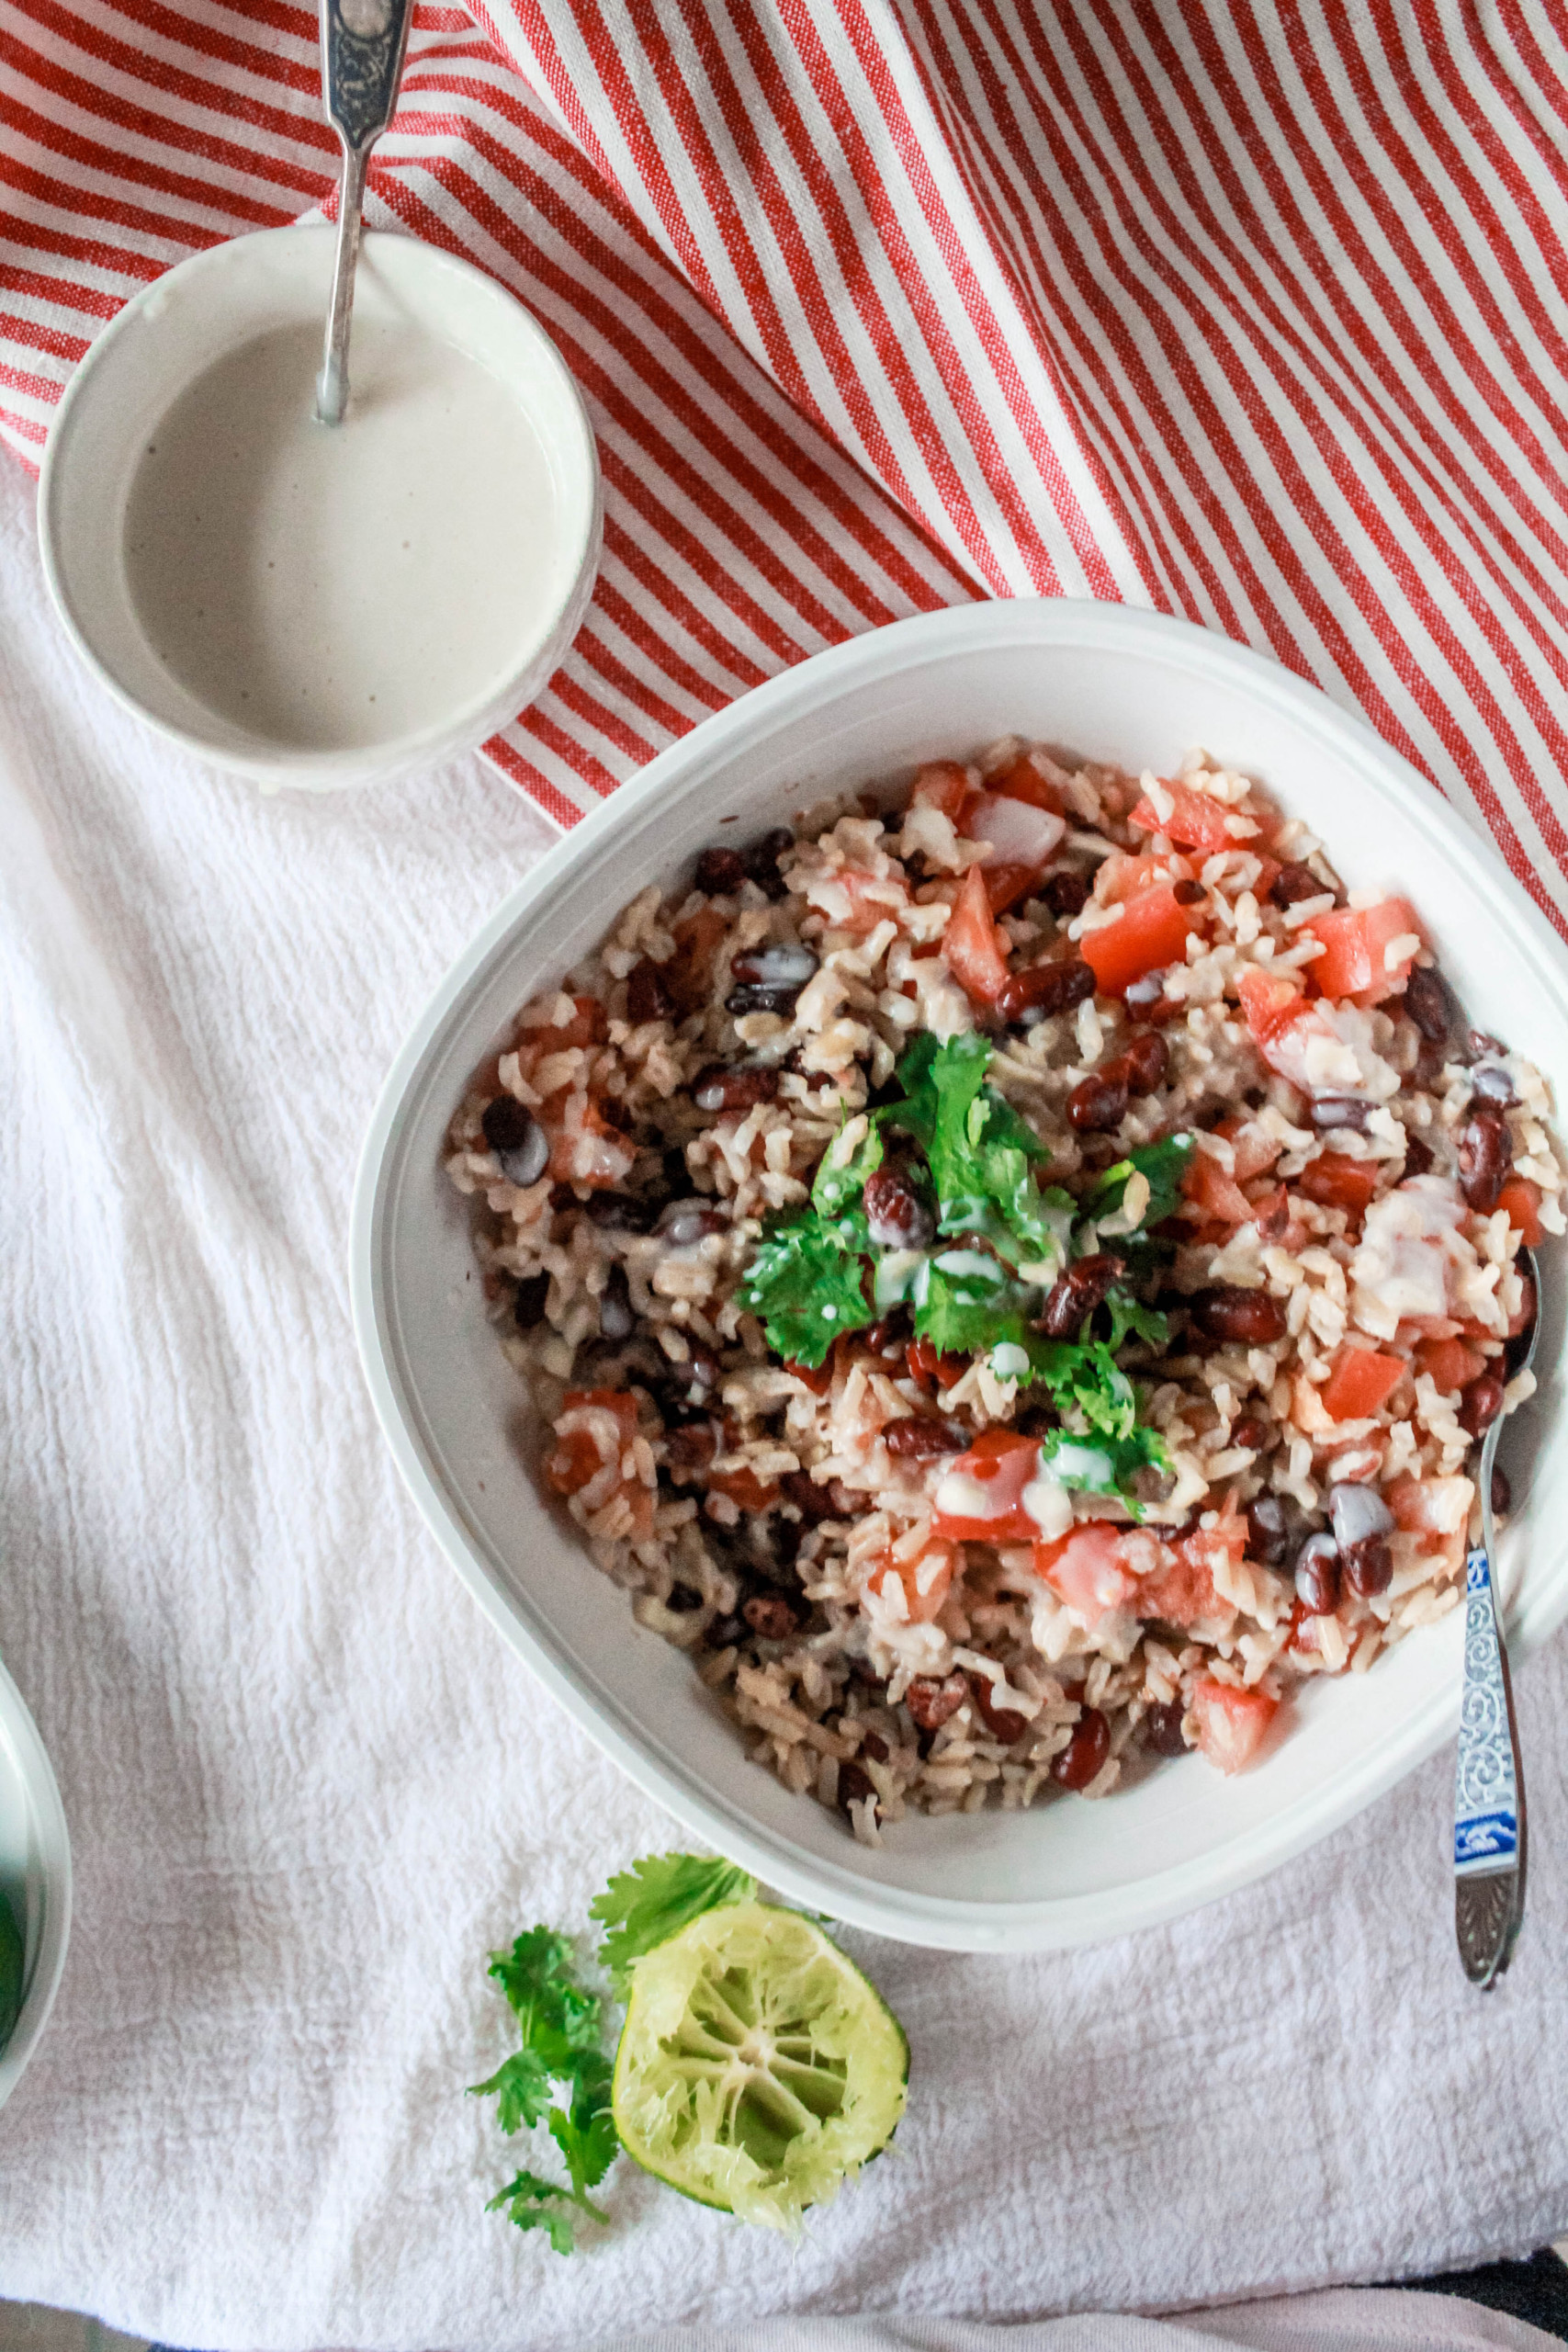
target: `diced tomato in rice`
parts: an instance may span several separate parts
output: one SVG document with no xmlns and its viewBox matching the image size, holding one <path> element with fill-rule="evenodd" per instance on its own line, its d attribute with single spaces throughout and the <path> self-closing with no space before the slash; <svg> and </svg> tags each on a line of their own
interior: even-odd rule
<svg viewBox="0 0 1568 2352">
<path fill-rule="evenodd" d="M 1089 1632 L 1110 1614 L 1129 1610 L 1141 1592 L 1140 1579 L 1130 1570 L 1126 1544 L 1127 1531 L 1110 1522 L 1092 1521 L 1080 1525 L 1057 1541 L 1035 1544 L 1033 1557 L 1034 1571 Z"/>
<path fill-rule="evenodd" d="M 1040 1533 L 1039 1522 L 1024 1509 L 1023 1495 L 1039 1470 L 1039 1442 L 1013 1430 L 994 1429 L 982 1433 L 974 1446 L 950 1463 L 937 1487 L 931 1521 L 932 1534 L 946 1538 L 992 1542 L 1031 1541 Z"/>
<path fill-rule="evenodd" d="M 1111 924 L 1087 931 L 1079 943 L 1082 955 L 1094 972 L 1099 991 L 1111 996 L 1123 996 L 1130 986 L 1148 974 L 1185 961 L 1188 939 L 1201 929 L 1201 906 L 1183 904 L 1176 899 L 1174 885 L 1159 884 L 1123 902 L 1122 917 Z"/>
<path fill-rule="evenodd" d="M 1325 952 L 1308 967 L 1313 985 L 1325 998 L 1371 1006 L 1404 989 L 1412 967 L 1420 932 L 1410 902 L 1396 897 L 1363 910 L 1336 910 L 1310 918 L 1302 931 L 1323 943 Z M 1401 938 L 1416 942 L 1389 961 L 1389 951 Z"/>
<path fill-rule="evenodd" d="M 1258 1690 L 1240 1690 L 1205 1676 L 1193 1686 L 1190 1707 L 1196 1719 L 1199 1749 L 1218 1770 L 1229 1776 L 1244 1769 L 1258 1751 L 1280 1702 Z"/>
<path fill-rule="evenodd" d="M 942 954 L 952 974 L 974 1002 L 985 1007 L 994 1006 L 1009 976 L 1005 935 L 998 939 L 981 865 L 970 867 L 942 938 Z"/>
<path fill-rule="evenodd" d="M 865 1589 L 886 1604 L 894 1588 L 901 1588 L 903 1602 L 901 1613 L 896 1607 L 892 1612 L 910 1623 L 931 1623 L 940 1613 L 960 1565 L 961 1555 L 955 1544 L 931 1540 L 911 1555 L 896 1547 L 879 1555 L 866 1576 Z"/>
<path fill-rule="evenodd" d="M 1159 833 L 1180 847 L 1195 850 L 1206 856 L 1222 852 L 1246 850 L 1263 834 L 1258 820 L 1231 808 L 1212 795 L 1181 783 L 1160 779 L 1160 789 L 1170 804 L 1170 814 L 1162 817 L 1151 797 L 1142 797 L 1131 812 L 1130 823 L 1147 831 Z"/>
</svg>

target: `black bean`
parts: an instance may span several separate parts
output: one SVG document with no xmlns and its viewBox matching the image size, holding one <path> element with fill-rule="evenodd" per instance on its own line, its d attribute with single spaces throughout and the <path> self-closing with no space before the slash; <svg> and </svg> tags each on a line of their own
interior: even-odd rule
<svg viewBox="0 0 1568 2352">
<path fill-rule="evenodd" d="M 713 1422 L 706 1420 L 693 1420 L 668 1430 L 665 1442 L 666 1459 L 672 1473 L 682 1478 L 693 1477 L 709 1465 L 718 1451 L 719 1432 Z"/>
<path fill-rule="evenodd" d="M 1338 1608 L 1340 1587 L 1340 1555 L 1332 1536 L 1323 1532 L 1310 1536 L 1298 1555 L 1294 1577 L 1296 1593 L 1307 1615 L 1330 1615 Z"/>
<path fill-rule="evenodd" d="M 784 1497 L 799 1510 L 804 1520 L 814 1525 L 830 1520 L 841 1520 L 852 1515 L 854 1504 L 837 1480 L 821 1483 L 815 1481 L 806 1470 L 785 1473 L 779 1482 Z"/>
<path fill-rule="evenodd" d="M 1319 1132 L 1348 1129 L 1365 1134 L 1370 1125 L 1372 1106 L 1360 1097 L 1323 1094 L 1314 1097 L 1311 1108 L 1312 1124 Z"/>
<path fill-rule="evenodd" d="M 1476 1028 L 1472 1028 L 1468 1034 L 1468 1055 L 1472 1061 L 1488 1057 L 1500 1057 L 1506 1055 L 1507 1049 L 1501 1040 Z"/>
<path fill-rule="evenodd" d="M 1334 1538 L 1341 1552 L 1347 1554 L 1356 1545 L 1371 1538 L 1382 1538 L 1392 1532 L 1395 1524 L 1393 1512 L 1376 1489 L 1359 1482 L 1343 1481 L 1330 1486 L 1326 1500 Z"/>
<path fill-rule="evenodd" d="M 705 1238 L 726 1230 L 728 1221 L 725 1215 L 710 1202 L 698 1197 L 689 1197 L 668 1203 L 660 1212 L 657 1223 L 657 1233 L 673 1248 L 687 1247 Z"/>
<path fill-rule="evenodd" d="M 1261 1565 L 1271 1567 L 1281 1567 L 1289 1555 L 1291 1537 L 1290 1519 L 1284 1501 L 1276 1494 L 1263 1491 L 1247 1506 L 1249 1554 Z"/>
<path fill-rule="evenodd" d="M 1345 1582 L 1352 1593 L 1361 1599 L 1370 1599 L 1386 1590 L 1393 1578 L 1393 1556 L 1388 1543 L 1380 1536 L 1371 1536 L 1356 1544 L 1342 1549 L 1340 1556 Z"/>
<path fill-rule="evenodd" d="M 691 1587 L 675 1583 L 666 1600 L 665 1605 L 671 1612 L 681 1614 L 694 1612 L 704 1605 L 703 1595 Z"/>
<path fill-rule="evenodd" d="M 728 1614 L 713 1619 L 704 1630 L 703 1640 L 705 1646 L 716 1650 L 738 1646 L 744 1639 L 748 1630 L 739 1616 Z"/>
<path fill-rule="evenodd" d="M 1514 1105 L 1517 1101 L 1511 1075 L 1506 1068 L 1496 1063 L 1484 1063 L 1475 1067 L 1471 1073 L 1472 1091 L 1476 1101 L 1492 1109 L 1503 1110 Z"/>
<path fill-rule="evenodd" d="M 1435 1156 L 1429 1145 L 1420 1136 L 1407 1131 L 1405 1137 L 1405 1155 L 1403 1174 L 1406 1180 L 1429 1172 L 1435 1163 Z"/>
<path fill-rule="evenodd" d="M 592 1193 L 585 1208 L 590 1223 L 601 1230 L 644 1234 L 652 1228 L 658 1211 L 655 1204 L 607 1190 L 599 1190 Z"/>
<path fill-rule="evenodd" d="M 739 852 L 726 847 L 712 847 L 703 852 L 696 862 L 695 886 L 698 890 L 710 895 L 731 895 L 739 888 L 747 875 L 746 862 Z"/>
<path fill-rule="evenodd" d="M 776 1067 L 750 1064 L 711 1064 L 699 1072 L 691 1089 L 693 1101 L 699 1109 L 711 1112 L 748 1108 L 778 1096 L 780 1075 Z"/>
<path fill-rule="evenodd" d="M 1068 869 L 1050 876 L 1039 895 L 1058 921 L 1070 921 L 1082 911 L 1092 893 L 1092 878 L 1085 873 Z"/>
<path fill-rule="evenodd" d="M 1180 906 L 1193 906 L 1201 902 L 1206 895 L 1202 884 L 1195 880 L 1185 878 L 1177 881 L 1172 887 L 1172 899 Z"/>
<path fill-rule="evenodd" d="M 1480 1374 L 1462 1390 L 1457 1416 L 1461 1427 L 1472 1438 L 1480 1438 L 1502 1409 L 1505 1399 L 1504 1383 L 1492 1373 Z"/>
<path fill-rule="evenodd" d="M 1150 1705 L 1142 1718 L 1142 1730 L 1145 1743 L 1158 1754 L 1167 1757 L 1177 1757 L 1188 1753 L 1187 1743 L 1183 1736 L 1182 1724 L 1186 1710 L 1183 1701 L 1178 1699 Z"/>
<path fill-rule="evenodd" d="M 740 986 L 731 990 L 725 1000 L 726 1010 L 737 1020 L 754 1014 L 769 1014 L 786 1019 L 793 1015 L 798 997 L 798 989 Z"/>
<path fill-rule="evenodd" d="M 550 1279 L 548 1272 L 540 1272 L 520 1281 L 514 1293 L 513 1314 L 518 1329 L 528 1330 L 536 1328 L 545 1318 Z"/>
<path fill-rule="evenodd" d="M 864 1768 L 852 1759 L 840 1762 L 837 1783 L 837 1800 L 839 1807 L 847 1814 L 851 1805 L 875 1795 L 874 1786 Z"/>
<path fill-rule="evenodd" d="M 1286 908 L 1328 893 L 1329 888 L 1308 865 L 1301 863 L 1289 863 L 1282 866 L 1269 887 L 1269 898 L 1276 907 Z"/>
<path fill-rule="evenodd" d="M 600 1295 L 600 1331 L 603 1339 L 618 1342 L 630 1337 L 637 1320 L 630 1301 L 627 1281 L 624 1267 L 616 1261 L 608 1268 L 604 1289 Z"/>
<path fill-rule="evenodd" d="M 1046 1337 L 1061 1340 L 1074 1340 L 1086 1318 L 1102 1304 L 1109 1291 L 1126 1272 L 1126 1260 L 1104 1251 L 1077 1260 L 1059 1275 L 1048 1296 L 1038 1327 Z"/>
<path fill-rule="evenodd" d="M 745 867 L 748 877 L 771 899 L 776 901 L 787 895 L 787 885 L 779 870 L 779 861 L 794 845 L 794 836 L 787 827 L 769 831 L 745 853 Z"/>
<path fill-rule="evenodd" d="M 1448 1039 L 1451 1026 L 1448 990 L 1437 968 L 1418 967 L 1412 968 L 1404 993 L 1404 1009 L 1423 1037 L 1432 1044 L 1440 1045 Z"/>
<path fill-rule="evenodd" d="M 544 1128 L 513 1095 L 502 1093 L 487 1105 L 480 1122 L 488 1146 L 496 1154 L 504 1181 L 521 1188 L 534 1185 L 544 1173 L 548 1162 L 550 1147 Z"/>
</svg>

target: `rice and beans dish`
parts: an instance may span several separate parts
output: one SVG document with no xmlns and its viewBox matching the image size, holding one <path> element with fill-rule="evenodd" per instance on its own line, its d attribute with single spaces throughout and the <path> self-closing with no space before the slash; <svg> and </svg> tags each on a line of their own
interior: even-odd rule
<svg viewBox="0 0 1568 2352">
<path fill-rule="evenodd" d="M 482 1069 L 451 1128 L 450 1177 L 484 1204 L 476 1236 L 497 1328 L 542 1417 L 541 1471 L 643 1624 L 684 1649 L 765 1765 L 842 1814 L 863 1840 L 903 1815 L 1110 1792 L 1124 1774 L 1194 1747 L 1225 1772 L 1246 1765 L 1305 1677 L 1366 1670 L 1383 1647 L 1453 1607 L 1480 1510 L 1473 1478 L 1482 1432 L 1533 1385 L 1509 1360 L 1535 1306 L 1520 1249 L 1564 1229 L 1545 1085 L 1532 1066 L 1466 1024 L 1404 898 L 1344 890 L 1318 839 L 1245 778 L 1192 753 L 1172 779 L 1076 766 L 1012 740 L 974 763 L 933 763 L 901 792 L 810 810 L 792 829 L 710 846 L 684 890 L 642 892 L 586 964 L 522 1009 L 510 1046 Z"/>
</svg>

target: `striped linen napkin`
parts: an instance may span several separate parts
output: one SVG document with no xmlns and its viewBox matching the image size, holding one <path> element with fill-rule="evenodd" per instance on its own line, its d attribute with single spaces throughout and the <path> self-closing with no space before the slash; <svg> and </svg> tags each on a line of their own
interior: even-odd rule
<svg viewBox="0 0 1568 2352">
<path fill-rule="evenodd" d="M 587 393 L 604 463 L 604 566 L 587 626 L 544 695 L 488 746 L 492 757 L 563 827 L 689 727 L 751 684 L 856 630 L 959 599 L 1033 592 L 1124 600 L 1186 616 L 1269 651 L 1370 722 L 1481 824 L 1561 929 L 1568 913 L 1568 619 L 1563 286 L 1568 285 L 1568 49 L 1550 0 L 821 0 L 761 9 L 733 0 L 500 0 L 418 7 L 400 113 L 375 153 L 367 218 L 462 252 L 508 284 L 547 326 Z M 124 300 L 183 255 L 231 234 L 333 210 L 336 144 L 321 114 L 313 12 L 283 0 L 0 0 L 0 431 L 33 464 L 72 366 Z"/>
</svg>

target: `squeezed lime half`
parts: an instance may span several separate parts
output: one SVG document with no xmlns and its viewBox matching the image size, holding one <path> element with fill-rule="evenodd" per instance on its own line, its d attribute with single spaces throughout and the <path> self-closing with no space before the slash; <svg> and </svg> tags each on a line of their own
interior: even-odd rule
<svg viewBox="0 0 1568 2352">
<path fill-rule="evenodd" d="M 795 1911 L 753 1900 L 712 1909 L 637 1962 L 614 2072 L 613 2113 L 623 2145 L 640 2165 L 690 2198 L 752 2222 L 794 2231 L 805 2208 L 826 2200 L 886 2144 L 905 2109 L 908 2046 L 898 2022 L 865 1975 L 812 1921 Z"/>
</svg>

